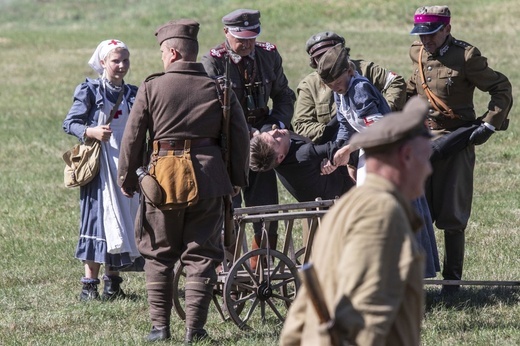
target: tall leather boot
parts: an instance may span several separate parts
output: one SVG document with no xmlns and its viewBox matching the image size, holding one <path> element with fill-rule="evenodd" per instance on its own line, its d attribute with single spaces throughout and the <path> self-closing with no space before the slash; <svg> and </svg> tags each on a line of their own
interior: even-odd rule
<svg viewBox="0 0 520 346">
<path fill-rule="evenodd" d="M 210 281 L 212 279 L 201 277 L 187 277 L 185 285 L 185 301 L 186 323 L 186 332 L 184 341 L 186 345 L 190 345 L 194 341 L 202 340 L 208 337 L 207 333 L 204 328 L 207 320 L 208 312 L 210 303 L 211 303 L 213 291 L 213 285 Z"/>
<path fill-rule="evenodd" d="M 251 250 L 259 249 L 261 245 L 261 235 L 259 235 L 255 234 L 251 245 Z M 258 260 L 258 256 L 254 256 L 250 258 L 250 265 L 253 270 L 256 268 Z"/>
<path fill-rule="evenodd" d="M 126 297 L 125 293 L 123 291 L 120 286 L 123 280 L 120 276 L 114 275 L 104 275 L 103 278 L 104 283 L 104 287 L 102 297 L 103 300 L 112 300 L 118 298 L 122 299 Z"/>
<path fill-rule="evenodd" d="M 465 243 L 465 233 L 463 229 L 461 230 L 444 230 L 445 249 L 442 275 L 445 280 L 461 280 L 462 276 L 464 259 Z M 444 285 L 440 294 L 445 294 L 447 295 L 455 293 L 460 289 L 460 285 Z"/>
</svg>

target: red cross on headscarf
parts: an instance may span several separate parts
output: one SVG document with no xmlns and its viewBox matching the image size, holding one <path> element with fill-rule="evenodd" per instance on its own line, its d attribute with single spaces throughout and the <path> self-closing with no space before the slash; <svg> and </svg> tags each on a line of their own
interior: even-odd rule
<svg viewBox="0 0 520 346">
<path fill-rule="evenodd" d="M 116 45 L 120 42 L 116 40 L 115 40 L 111 40 L 109 43 L 109 45 Z"/>
</svg>

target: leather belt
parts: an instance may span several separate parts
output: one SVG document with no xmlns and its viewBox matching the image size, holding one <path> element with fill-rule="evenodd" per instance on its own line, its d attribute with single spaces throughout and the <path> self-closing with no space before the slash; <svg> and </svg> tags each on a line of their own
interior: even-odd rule
<svg viewBox="0 0 520 346">
<path fill-rule="evenodd" d="M 449 118 L 432 118 L 428 117 L 426 123 L 429 129 L 432 130 L 452 130 L 460 127 L 465 125 L 469 123 L 468 121 L 465 121 L 458 118 L 453 119 Z"/>
<path fill-rule="evenodd" d="M 185 140 L 160 140 L 158 141 L 154 141 L 154 149 L 161 150 L 184 150 L 185 144 Z M 218 146 L 218 140 L 214 138 L 192 138 L 190 148 L 196 148 L 210 146 Z"/>
</svg>

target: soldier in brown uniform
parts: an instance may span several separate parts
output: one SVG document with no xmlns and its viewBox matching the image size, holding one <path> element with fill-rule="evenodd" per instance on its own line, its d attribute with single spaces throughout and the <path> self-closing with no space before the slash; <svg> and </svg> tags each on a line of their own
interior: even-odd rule
<svg viewBox="0 0 520 346">
<path fill-rule="evenodd" d="M 184 155 L 188 146 L 188 159 L 192 161 L 198 192 L 198 202 L 184 208 L 166 209 L 158 207 L 148 200 L 140 207 L 145 209 L 142 229 L 135 229 L 138 248 L 145 260 L 146 284 L 153 328 L 148 337 L 149 341 L 170 339 L 170 318 L 172 306 L 173 266 L 179 258 L 184 265 L 187 275 L 185 289 L 186 330 L 185 342 L 189 343 L 193 340 L 207 336 L 204 327 L 216 277 L 215 267 L 224 259 L 221 241 L 221 233 L 223 222 L 223 196 L 231 194 L 234 186 L 247 186 L 249 135 L 243 113 L 236 97 L 232 92 L 230 107 L 230 147 L 232 160 L 229 176 L 218 144 L 222 131 L 222 108 L 215 80 L 208 76 L 202 64 L 195 62 L 198 52 L 197 36 L 200 24 L 191 20 L 183 19 L 170 22 L 160 27 L 155 34 L 161 49 L 165 72 L 151 75 L 141 84 L 124 133 L 119 161 L 119 183 L 124 193 L 130 195 L 139 187 L 136 171 L 142 164 L 142 159 L 145 149 L 145 136 L 148 131 L 154 146 L 151 167 L 158 158 Z M 166 190 L 170 187 L 161 185 Z"/>
<path fill-rule="evenodd" d="M 201 60 L 209 76 L 221 76 L 226 74 L 226 64 L 229 59 L 231 85 L 243 108 L 250 129 L 253 133 L 269 124 L 279 128 L 290 128 L 295 98 L 294 92 L 290 89 L 282 65 L 282 59 L 274 44 L 267 42 L 257 42 L 256 39 L 261 30 L 260 21 L 260 11 L 248 9 L 237 9 L 222 18 L 226 41 L 216 46 L 203 56 Z M 271 170 L 267 172 L 259 172 L 249 171 L 249 186 L 243 189 L 243 198 L 246 206 L 252 206 L 278 204 L 278 192 L 275 172 Z M 268 231 L 270 247 L 276 247 L 277 231 L 277 222 L 271 222 Z M 262 223 L 254 223 L 255 235 L 252 246 L 256 248 L 260 245 L 262 227 Z M 240 207 L 242 202 L 242 195 L 236 195 L 233 201 L 234 207 Z M 270 99 L 272 103 L 272 108 L 267 107 Z"/>
<path fill-rule="evenodd" d="M 336 118 L 336 105 L 334 101 L 332 90 L 323 83 L 318 73 L 314 71 L 308 75 L 297 85 L 297 99 L 292 123 L 296 133 L 309 137 L 314 143 L 321 144 L 335 139 L 339 125 Z M 384 96 L 392 111 L 400 110 L 404 105 L 406 98 L 406 83 L 403 77 L 372 62 L 359 59 L 350 59 L 356 67 L 357 72 L 368 79 Z M 311 68 L 316 69 L 321 58 L 328 50 L 338 44 L 345 45 L 345 39 L 334 32 L 327 31 L 315 34 L 306 41 L 306 51 L 309 55 Z M 349 53 L 351 48 L 346 47 Z"/>
<path fill-rule="evenodd" d="M 473 173 L 475 161 L 475 146 L 485 143 L 495 131 L 501 129 L 512 104 L 512 87 L 506 76 L 490 68 L 478 49 L 470 44 L 456 39 L 451 35 L 450 12 L 448 6 L 428 6 L 417 9 L 414 16 L 414 26 L 411 35 L 419 35 L 420 41 L 414 42 L 410 49 L 410 54 L 414 67 L 413 72 L 407 86 L 407 96 L 418 94 L 428 99 L 430 103 L 430 108 L 427 122 L 436 137 L 441 139 L 458 129 L 472 125 L 474 129 L 465 148 L 461 151 L 448 153 L 443 159 L 437 160 L 433 163 L 433 173 L 426 185 L 426 194 L 433 220 L 438 228 L 444 230 L 445 246 L 443 277 L 448 280 L 462 280 L 465 240 L 465 229 L 470 216 L 473 191 Z M 484 115 L 477 117 L 473 102 L 475 87 L 490 94 L 490 102 Z M 444 285 L 441 294 L 450 294 L 459 290 L 459 285 Z"/>
</svg>

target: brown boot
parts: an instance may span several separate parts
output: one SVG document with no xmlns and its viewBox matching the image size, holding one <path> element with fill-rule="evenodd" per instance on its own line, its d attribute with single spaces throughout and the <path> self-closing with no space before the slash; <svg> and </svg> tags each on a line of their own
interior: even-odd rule
<svg viewBox="0 0 520 346">
<path fill-rule="evenodd" d="M 208 314 L 209 306 L 211 302 L 213 293 L 213 284 L 211 283 L 209 278 L 199 277 L 187 277 L 185 287 L 185 300 L 186 322 L 186 329 L 185 344 L 189 344 L 193 341 L 207 337 L 207 332 L 203 329 L 206 323 Z"/>
</svg>

